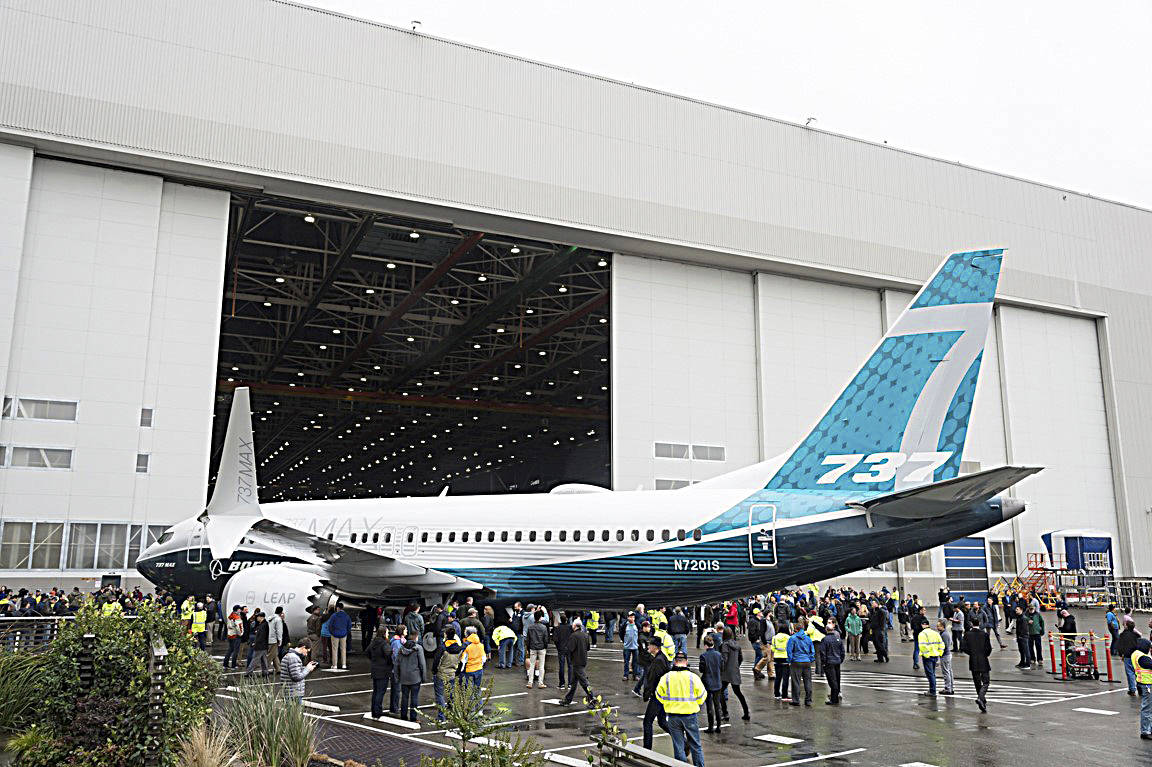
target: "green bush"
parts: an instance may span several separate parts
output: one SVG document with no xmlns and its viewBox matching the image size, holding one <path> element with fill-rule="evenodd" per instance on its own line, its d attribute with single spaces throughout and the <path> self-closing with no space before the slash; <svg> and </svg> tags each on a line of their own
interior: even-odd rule
<svg viewBox="0 0 1152 767">
<path fill-rule="evenodd" d="M 39 655 L 23 652 L 0 651 L 0 736 L 7 736 L 20 730 L 31 722 L 31 714 L 38 701 L 39 693 L 39 670 L 43 662 Z"/>
<path fill-rule="evenodd" d="M 101 615 L 95 607 L 86 607 L 71 621 L 64 623 L 57 638 L 38 656 L 40 664 L 36 673 L 37 713 L 35 731 L 15 739 L 11 745 L 20 755 L 20 764 L 34 767 L 64 765 L 71 767 L 139 767 L 151 745 L 158 749 L 162 766 L 176 767 L 180 737 L 206 720 L 219 678 L 218 668 L 208 656 L 198 650 L 184 628 L 170 612 L 144 610 L 140 616 L 130 619 L 116 615 Z M 168 650 L 159 741 L 154 743 L 146 731 L 150 680 L 148 666 L 152 643 L 161 639 Z M 81 683 L 79 662 L 85 633 L 94 635 L 94 670 L 90 688 L 85 693 Z"/>
</svg>

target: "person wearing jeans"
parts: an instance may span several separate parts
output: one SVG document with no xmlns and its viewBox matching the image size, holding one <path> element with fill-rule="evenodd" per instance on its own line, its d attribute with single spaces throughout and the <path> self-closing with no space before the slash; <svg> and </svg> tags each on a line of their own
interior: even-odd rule
<svg viewBox="0 0 1152 767">
<path fill-rule="evenodd" d="M 688 669 L 688 661 L 686 653 L 676 653 L 672 670 L 663 675 L 656 688 L 654 696 L 663 707 L 668 723 L 668 729 L 673 745 L 674 758 L 682 762 L 687 761 L 687 754 L 691 755 L 692 763 L 698 767 L 704 765 L 697 714 L 709 695 L 700 677 Z"/>
<path fill-rule="evenodd" d="M 635 614 L 628 614 L 627 623 L 624 628 L 623 639 L 623 680 L 628 680 L 630 675 L 632 679 L 638 679 L 637 664 L 639 645 L 639 630 L 635 623 Z"/>
<path fill-rule="evenodd" d="M 931 628 L 925 628 L 920 631 L 918 639 L 920 658 L 923 665 L 924 674 L 929 684 L 929 696 L 935 697 L 937 693 L 936 671 L 939 660 L 944 654 L 944 640 L 938 632 Z"/>
<path fill-rule="evenodd" d="M 383 716 L 383 703 L 393 671 L 392 654 L 392 648 L 389 641 L 387 627 L 380 627 L 366 651 L 370 664 L 370 670 L 372 681 L 371 714 L 372 718 L 379 718 Z"/>
</svg>

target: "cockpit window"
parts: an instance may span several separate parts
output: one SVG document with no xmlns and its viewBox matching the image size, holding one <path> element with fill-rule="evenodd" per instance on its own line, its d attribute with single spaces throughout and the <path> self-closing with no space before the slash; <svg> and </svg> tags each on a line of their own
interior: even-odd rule
<svg viewBox="0 0 1152 767">
<path fill-rule="evenodd" d="M 172 530 L 167 530 L 157 539 L 156 544 L 163 544 L 169 541 L 173 538 L 174 534 Z"/>
</svg>

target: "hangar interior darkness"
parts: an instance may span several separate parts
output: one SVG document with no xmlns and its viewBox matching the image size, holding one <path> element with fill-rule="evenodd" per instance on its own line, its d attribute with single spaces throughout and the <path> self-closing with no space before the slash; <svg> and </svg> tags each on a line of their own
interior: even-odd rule
<svg viewBox="0 0 1152 767">
<path fill-rule="evenodd" d="M 217 465 L 234 387 L 250 386 L 262 501 L 275 501 L 417 495 L 541 491 L 569 481 L 609 486 L 609 253 L 554 243 L 458 229 L 449 223 L 320 205 L 297 200 L 236 194 L 231 201 L 211 466 Z"/>
</svg>

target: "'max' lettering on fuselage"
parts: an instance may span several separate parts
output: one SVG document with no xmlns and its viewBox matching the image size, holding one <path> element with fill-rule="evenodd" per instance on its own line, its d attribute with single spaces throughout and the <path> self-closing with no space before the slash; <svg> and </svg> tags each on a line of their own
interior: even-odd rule
<svg viewBox="0 0 1152 767">
<path fill-rule="evenodd" d="M 241 438 L 238 454 L 237 497 L 237 502 L 245 504 L 253 502 L 255 498 L 254 467 L 254 457 L 253 442 Z"/>
</svg>

